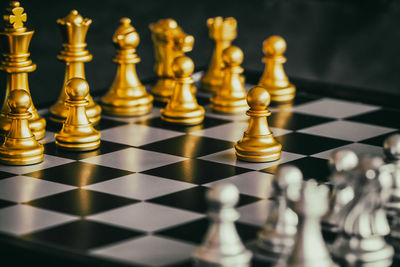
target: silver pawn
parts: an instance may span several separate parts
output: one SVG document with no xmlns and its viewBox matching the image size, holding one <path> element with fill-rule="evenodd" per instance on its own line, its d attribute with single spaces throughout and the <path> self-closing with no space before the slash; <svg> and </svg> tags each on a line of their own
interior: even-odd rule
<svg viewBox="0 0 400 267">
<path fill-rule="evenodd" d="M 388 137 L 384 142 L 384 147 L 383 145 L 384 152 L 386 156 L 386 160 L 388 164 L 382 167 L 383 170 L 392 173 L 392 179 L 393 183 L 392 192 L 391 196 L 389 200 L 386 204 L 386 208 L 388 211 L 388 217 L 398 217 L 400 214 L 400 134 L 396 134 Z"/>
<path fill-rule="evenodd" d="M 325 185 L 318 185 L 314 180 L 310 180 L 304 182 L 299 196 L 289 194 L 290 205 L 298 216 L 299 220 L 298 228 L 293 249 L 286 263 L 283 259 L 278 266 L 299 267 L 307 266 L 308 267 L 330 267 L 337 266 L 332 260 L 328 249 L 323 238 L 320 223 L 321 218 L 328 210 L 328 204 L 329 188 Z"/>
<path fill-rule="evenodd" d="M 329 232 L 336 233 L 339 231 L 339 227 L 338 214 L 342 209 L 354 196 L 354 191 L 352 186 L 351 175 L 351 170 L 355 168 L 358 164 L 358 158 L 356 154 L 352 151 L 347 149 L 338 150 L 333 152 L 329 161 L 329 165 L 332 172 L 329 178 L 330 182 L 333 187 L 330 196 L 328 213 L 322 218 L 322 229 Z"/>
<path fill-rule="evenodd" d="M 378 157 L 363 157 L 355 171 L 357 176 L 354 179 L 354 188 L 355 192 L 354 197 L 342 210 L 339 215 L 341 234 L 335 241 L 332 246 L 332 254 L 335 260 L 343 266 L 356 266 L 383 267 L 391 265 L 394 252 L 393 248 L 385 242 L 385 236 L 389 234 L 390 230 L 385 211 L 384 204 L 390 196 L 392 181 L 390 176 L 385 172 L 381 173 L 380 169 L 383 165 L 383 160 Z"/>
<path fill-rule="evenodd" d="M 239 218 L 239 214 L 234 208 L 239 199 L 239 192 L 236 186 L 232 184 L 217 184 L 210 189 L 207 193 L 207 199 L 209 206 L 208 215 L 210 219 L 210 225 L 202 245 L 194 251 L 193 258 L 195 266 L 232 267 L 245 267 L 250 266 L 250 262 L 253 254 L 245 248 L 236 230 L 234 222 Z"/>
<path fill-rule="evenodd" d="M 290 253 L 294 243 L 294 238 L 297 231 L 298 218 L 295 212 L 288 207 L 287 198 L 288 193 L 297 191 L 300 192 L 303 179 L 303 176 L 300 170 L 294 166 L 287 165 L 285 166 L 279 167 L 275 174 L 272 184 L 272 199 L 267 220 L 262 230 L 258 233 L 257 248 L 258 256 L 270 262 L 275 262 L 282 257 L 286 257 Z"/>
<path fill-rule="evenodd" d="M 396 252 L 394 257 L 400 258 L 400 134 L 395 134 L 388 137 L 384 142 L 384 152 L 386 156 L 386 160 L 387 164 L 382 167 L 381 170 L 389 172 L 391 176 L 393 185 L 392 186 L 392 191 L 389 200 L 385 205 L 390 226 L 391 230 L 390 235 L 388 239 L 391 244 L 394 248 Z"/>
</svg>

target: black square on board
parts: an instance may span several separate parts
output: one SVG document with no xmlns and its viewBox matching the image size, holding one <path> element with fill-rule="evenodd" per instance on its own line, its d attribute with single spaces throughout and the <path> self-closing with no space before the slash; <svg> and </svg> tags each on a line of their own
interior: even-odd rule
<svg viewBox="0 0 400 267">
<path fill-rule="evenodd" d="M 201 244 L 205 237 L 209 225 L 209 221 L 206 217 L 198 220 L 194 221 L 157 232 L 155 234 L 166 236 L 175 239 L 186 241 L 197 244 Z M 259 227 L 249 225 L 238 222 L 235 223 L 238 234 L 244 243 L 254 239 L 257 237 L 257 234 L 260 229 Z"/>
<path fill-rule="evenodd" d="M 215 139 L 207 137 L 198 136 L 192 135 L 183 135 L 163 140 L 153 143 L 149 144 L 139 147 L 141 149 L 165 153 L 188 158 L 194 158 L 199 157 L 218 152 L 224 150 L 232 148 L 234 145 L 234 143 L 222 140 Z"/>
<path fill-rule="evenodd" d="M 65 184 L 82 187 L 91 184 L 96 183 L 131 174 L 135 173 L 133 172 L 127 171 L 104 166 L 97 165 L 88 163 L 75 161 L 70 163 L 49 168 L 25 174 L 23 175 L 32 177 Z"/>
<path fill-rule="evenodd" d="M 45 144 L 44 143 L 45 152 L 43 153 L 69 159 L 79 160 L 104 154 L 120 150 L 131 147 L 127 145 L 101 140 L 100 146 L 98 149 L 90 151 L 85 151 L 81 152 L 64 150 L 64 149 L 57 147 L 57 145 L 53 142 Z"/>
<path fill-rule="evenodd" d="M 359 122 L 376 125 L 392 128 L 395 128 L 400 129 L 400 110 L 384 109 L 381 109 L 355 116 L 347 118 L 346 119 L 346 120 Z"/>
<path fill-rule="evenodd" d="M 192 188 L 173 193 L 163 196 L 155 198 L 148 200 L 148 202 L 156 203 L 162 205 L 174 207 L 191 211 L 203 213 L 207 212 L 206 193 L 208 190 L 208 188 L 202 186 L 198 186 Z M 240 194 L 239 202 L 237 206 L 238 207 L 260 200 L 260 198 L 258 198 L 246 195 Z"/>
<path fill-rule="evenodd" d="M 288 165 L 293 165 L 299 168 L 302 172 L 305 180 L 314 179 L 319 182 L 324 183 L 328 181 L 328 177 L 331 173 L 328 166 L 328 160 L 317 158 L 310 157 L 306 157 L 291 161 L 286 163 L 279 166 Z M 269 173 L 274 174 L 278 166 L 274 166 L 261 170 L 261 171 Z"/>
<path fill-rule="evenodd" d="M 314 154 L 339 147 L 350 143 L 352 142 L 325 137 L 295 132 L 291 133 L 285 135 L 276 137 L 276 138 L 282 145 L 282 149 L 283 151 L 295 153 L 303 155 L 310 155 Z"/>
<path fill-rule="evenodd" d="M 247 172 L 252 170 L 230 165 L 229 165 L 198 159 L 187 159 L 179 162 L 144 171 L 142 173 L 155 176 L 186 182 L 196 184 L 203 184 L 211 182 L 225 178 L 237 175 Z"/>
<path fill-rule="evenodd" d="M 0 199 L 0 209 L 3 208 L 9 207 L 10 206 L 18 204 L 7 200 L 4 200 Z"/>
<path fill-rule="evenodd" d="M 9 178 L 13 176 L 16 176 L 16 174 L 8 173 L 9 172 L 0 171 L 0 180 L 2 179 Z"/>
<path fill-rule="evenodd" d="M 332 121 L 333 119 L 321 117 L 305 114 L 295 113 L 290 111 L 284 110 L 278 110 L 277 112 L 273 112 L 271 116 L 268 117 L 268 122 L 270 126 L 283 129 L 294 130 L 299 130 L 305 128 L 314 126 Z"/>
<path fill-rule="evenodd" d="M 230 123 L 231 121 L 224 120 L 205 116 L 204 120 L 201 124 L 197 125 L 189 126 L 180 125 L 169 123 L 164 121 L 159 117 L 152 118 L 148 120 L 135 122 L 135 123 L 153 127 L 158 128 L 176 131 L 183 132 L 190 132 L 197 131 L 212 127 L 221 125 L 226 123 Z"/>
<path fill-rule="evenodd" d="M 39 241 L 48 243 L 73 250 L 87 250 L 132 238 L 137 237 L 144 234 L 138 231 L 120 228 L 92 221 L 84 220 L 79 220 L 69 223 L 47 229 L 22 236 L 22 238 L 34 241 Z"/>
<path fill-rule="evenodd" d="M 139 201 L 100 192 L 82 189 L 77 189 L 69 191 L 45 197 L 24 203 L 33 206 L 41 208 L 70 214 L 80 216 L 86 216 L 100 212 L 120 207 L 126 205 L 138 202 Z"/>
<path fill-rule="evenodd" d="M 120 121 L 110 119 L 102 118 L 101 118 L 98 124 L 94 126 L 95 128 L 96 129 L 100 131 L 103 130 L 119 126 L 123 125 L 128 124 L 128 123 Z"/>
<path fill-rule="evenodd" d="M 384 142 L 386 138 L 394 134 L 400 134 L 400 131 L 396 131 L 388 133 L 378 136 L 374 137 L 360 141 L 357 143 L 362 143 L 376 146 L 383 147 Z"/>
</svg>

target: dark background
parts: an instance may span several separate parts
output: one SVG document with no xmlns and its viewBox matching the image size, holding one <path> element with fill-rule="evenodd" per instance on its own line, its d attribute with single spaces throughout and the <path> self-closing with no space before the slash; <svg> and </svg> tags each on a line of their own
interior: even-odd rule
<svg viewBox="0 0 400 267">
<path fill-rule="evenodd" d="M 262 41 L 272 34 L 280 35 L 286 39 L 288 46 L 286 55 L 288 59 L 285 68 L 289 76 L 361 88 L 368 91 L 377 91 L 400 95 L 400 28 L 400 1 L 393 0 L 369 1 L 329 0 L 278 0 L 218 1 L 214 0 L 190 1 L 167 1 L 145 0 L 138 1 L 118 0 L 95 0 L 30 1 L 26 0 L 21 3 L 28 15 L 27 27 L 35 31 L 31 44 L 31 57 L 38 67 L 36 71 L 30 74 L 30 87 L 35 105 L 39 107 L 56 101 L 62 86 L 65 66 L 55 58 L 61 49 L 61 36 L 56 20 L 65 16 L 73 9 L 77 9 L 82 15 L 93 20 L 87 36 L 88 49 L 93 55 L 93 61 L 86 64 L 86 72 L 93 96 L 102 94 L 111 83 L 115 73 L 115 66 L 111 60 L 115 52 L 111 39 L 121 17 L 128 16 L 142 38 L 137 52 L 142 59 L 137 68 L 140 79 L 144 80 L 154 77 L 153 69 L 154 59 L 152 42 L 148 25 L 162 18 L 173 17 L 186 32 L 195 36 L 194 50 L 188 54 L 194 61 L 197 67 L 207 67 L 212 52 L 213 44 L 208 37 L 206 18 L 218 16 L 234 16 L 238 22 L 238 37 L 233 43 L 243 49 L 245 56 L 244 69 L 262 72 L 264 66 L 262 62 Z M 0 7 L 3 14 L 8 4 L 8 0 L 1 0 Z M 0 84 L 5 88 L 4 74 L 1 74 Z"/>
</svg>

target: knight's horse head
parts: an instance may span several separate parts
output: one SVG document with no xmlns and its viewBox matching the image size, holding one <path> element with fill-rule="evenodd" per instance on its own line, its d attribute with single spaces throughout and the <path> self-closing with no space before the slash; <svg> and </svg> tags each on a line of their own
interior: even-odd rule
<svg viewBox="0 0 400 267">
<path fill-rule="evenodd" d="M 152 37 L 154 44 L 156 62 L 155 67 L 155 72 L 160 76 L 172 76 L 172 71 L 171 66 L 173 61 L 176 57 L 184 55 L 184 53 L 188 52 L 192 50 L 194 41 L 194 37 L 185 33 L 178 25 L 176 21 L 172 19 L 162 19 L 157 22 L 150 24 L 150 29 L 152 32 Z"/>
</svg>

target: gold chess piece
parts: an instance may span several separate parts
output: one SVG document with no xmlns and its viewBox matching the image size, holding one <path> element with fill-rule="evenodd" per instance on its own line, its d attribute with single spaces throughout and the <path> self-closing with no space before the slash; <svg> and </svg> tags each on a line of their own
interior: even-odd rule
<svg viewBox="0 0 400 267">
<path fill-rule="evenodd" d="M 151 23 L 149 27 L 152 33 L 152 38 L 154 46 L 156 63 L 154 69 L 158 77 L 156 84 L 151 88 L 151 92 L 157 101 L 168 102 L 168 101 L 172 94 L 175 86 L 175 82 L 172 67 L 172 63 L 176 57 L 182 56 L 187 52 L 192 50 L 194 42 L 194 38 L 192 35 L 188 35 L 180 28 L 175 20 L 171 19 L 162 19 L 155 23 Z M 196 90 L 193 85 L 192 90 Z"/>
<path fill-rule="evenodd" d="M 215 45 L 210 65 L 207 71 L 203 77 L 201 81 L 203 89 L 211 91 L 215 91 L 222 86 L 224 73 L 223 68 L 223 63 L 222 54 L 224 50 L 230 46 L 232 41 L 237 37 L 237 23 L 234 18 L 230 17 L 224 19 L 221 17 L 217 17 L 215 18 L 209 18 L 207 21 L 207 25 L 209 29 L 209 36 L 215 43 Z"/>
<path fill-rule="evenodd" d="M 85 42 L 86 35 L 89 27 L 93 20 L 87 18 L 83 18 L 76 10 L 72 10 L 65 18 L 57 20 L 57 23 L 60 27 L 63 38 L 63 49 L 57 57 L 58 60 L 65 62 L 66 65 L 64 83 L 59 97 L 56 103 L 50 107 L 50 119 L 55 122 L 62 123 L 66 118 L 69 110 L 65 104 L 67 98 L 66 93 L 66 83 L 72 78 L 78 77 L 86 80 L 85 76 L 84 63 L 92 60 L 92 56 L 86 48 L 87 44 Z M 91 123 L 96 124 L 98 123 L 100 119 L 101 107 L 93 101 L 93 100 L 89 93 L 87 98 L 89 102 L 86 108 L 86 113 Z"/>
<path fill-rule="evenodd" d="M 178 124 L 187 125 L 194 125 L 202 123 L 204 119 L 204 114 L 205 112 L 203 107 L 198 105 L 197 101 L 191 89 L 193 81 L 191 75 L 194 70 L 194 62 L 188 57 L 184 56 L 180 56 L 173 61 L 172 68 L 175 78 L 176 84 L 171 98 L 165 108 L 161 109 L 161 118 L 165 121 Z"/>
<path fill-rule="evenodd" d="M 85 79 L 79 78 L 73 78 L 66 82 L 65 88 L 67 97 L 65 103 L 68 108 L 68 112 L 67 117 L 63 124 L 62 130 L 55 134 L 56 145 L 66 150 L 79 151 L 87 151 L 97 149 L 100 145 L 100 132 L 94 129 L 85 111 L 85 109 L 88 103 L 87 97 L 89 93 L 89 86 Z"/>
<path fill-rule="evenodd" d="M 270 94 L 272 102 L 288 102 L 293 100 L 295 96 L 296 88 L 293 84 L 290 83 L 286 74 L 283 68 L 283 64 L 286 62 L 286 58 L 283 55 L 286 50 L 286 42 L 282 37 L 278 36 L 271 36 L 263 42 L 263 51 L 265 55 L 263 61 L 266 65 L 264 72 L 258 84 L 259 85 L 266 88 Z"/>
<path fill-rule="evenodd" d="M 6 10 L 7 14 L 3 16 L 6 25 L 3 32 L 0 32 L 0 36 L 4 49 L 2 52 L 4 58 L 0 63 L 0 70 L 5 71 L 6 73 L 6 90 L 4 102 L 0 114 L 0 134 L 6 135 L 10 128 L 11 122 L 7 115 L 10 111 L 10 109 L 7 100 L 11 92 L 18 89 L 24 89 L 28 94 L 31 104 L 28 111 L 32 115 L 29 119 L 29 126 L 35 137 L 38 140 L 43 138 L 45 134 L 46 121 L 38 113 L 32 101 L 29 88 L 28 79 L 28 73 L 33 72 L 36 68 L 36 64 L 29 58 L 30 54 L 28 51 L 30 42 L 34 32 L 33 30 L 29 30 L 23 25 L 27 20 L 27 15 L 24 10 L 17 1 L 11 1 L 9 6 Z"/>
<path fill-rule="evenodd" d="M 250 108 L 246 113 L 250 118 L 248 128 L 244 134 L 243 138 L 235 144 L 236 154 L 238 159 L 251 162 L 267 162 L 276 160 L 280 158 L 282 146 L 279 142 L 276 141 L 268 126 L 267 117 L 271 115 L 271 113 L 267 107 L 269 106 L 271 98 L 267 90 L 260 86 L 256 86 L 248 92 L 247 98 L 247 102 Z"/>
<path fill-rule="evenodd" d="M 216 112 L 232 114 L 237 113 L 241 113 L 245 111 L 249 108 L 246 101 L 246 92 L 243 81 L 241 77 L 241 73 L 243 72 L 243 68 L 240 66 L 243 61 L 243 54 L 242 50 L 238 47 L 234 46 L 230 46 L 224 50 L 222 55 L 223 61 L 225 65 L 224 70 L 224 77 L 222 87 L 216 91 L 216 95 L 210 98 L 211 105 L 211 109 Z"/>
<path fill-rule="evenodd" d="M 31 116 L 29 109 L 31 105 L 31 98 L 28 92 L 22 89 L 14 89 L 9 93 L 8 102 L 10 110 L 8 117 L 11 121 L 9 130 L 2 145 L 0 147 L 0 162 L 9 165 L 29 165 L 38 163 L 43 161 L 44 153 L 44 147 L 36 141 L 34 134 L 30 131 L 29 119 Z"/>
<path fill-rule="evenodd" d="M 146 88 L 142 84 L 137 76 L 135 64 L 141 61 L 140 60 L 136 53 L 136 48 L 139 44 L 140 40 L 139 35 L 131 24 L 131 20 L 128 18 L 121 18 L 121 24 L 113 35 L 113 42 L 117 50 L 117 54 L 114 58 L 113 61 L 118 64 L 117 72 L 114 81 L 106 95 L 101 98 L 102 106 L 105 113 L 115 116 L 138 116 L 146 114 L 150 112 L 152 107 L 153 97 L 152 95 L 147 93 Z"/>
</svg>

